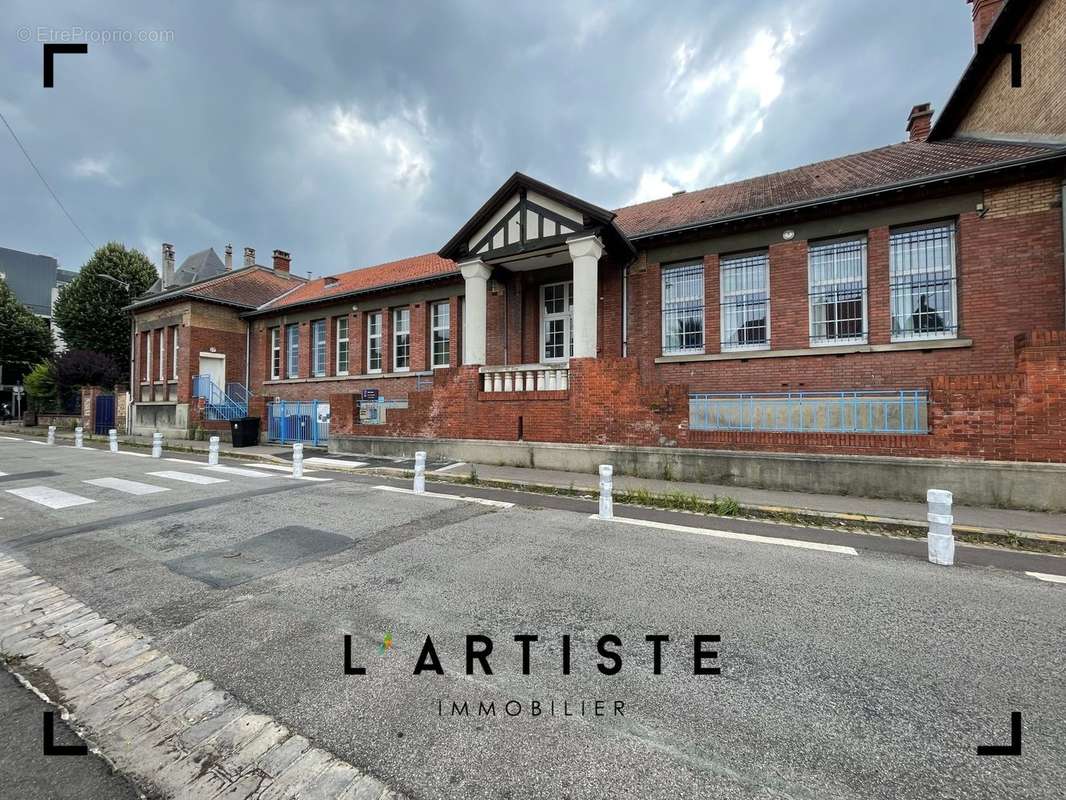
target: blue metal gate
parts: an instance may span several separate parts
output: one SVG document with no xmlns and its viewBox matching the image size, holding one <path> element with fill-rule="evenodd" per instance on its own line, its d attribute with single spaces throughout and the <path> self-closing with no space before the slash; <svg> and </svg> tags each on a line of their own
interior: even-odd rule
<svg viewBox="0 0 1066 800">
<path fill-rule="evenodd" d="M 313 446 L 327 443 L 329 436 L 330 409 L 328 402 L 313 401 L 279 401 L 267 404 L 267 440 L 280 443 L 303 442 Z"/>
<path fill-rule="evenodd" d="M 95 400 L 94 417 L 94 434 L 106 434 L 114 427 L 115 417 L 115 395 L 98 395 Z"/>
</svg>

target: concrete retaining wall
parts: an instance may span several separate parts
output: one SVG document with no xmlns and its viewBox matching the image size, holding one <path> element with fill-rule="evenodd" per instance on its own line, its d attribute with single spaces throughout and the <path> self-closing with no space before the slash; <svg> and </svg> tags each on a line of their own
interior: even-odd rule
<svg viewBox="0 0 1066 800">
<path fill-rule="evenodd" d="M 779 490 L 906 500 L 924 502 L 927 488 L 952 490 L 958 504 L 1049 511 L 1066 511 L 1066 465 L 1038 463 L 843 455 L 818 455 L 623 446 L 610 446 L 455 439 L 429 439 L 360 436 L 329 439 L 329 452 L 411 457 L 416 450 L 424 450 L 430 455 L 477 463 L 559 470 L 596 474 L 599 463 L 612 463 L 617 474 Z"/>
</svg>

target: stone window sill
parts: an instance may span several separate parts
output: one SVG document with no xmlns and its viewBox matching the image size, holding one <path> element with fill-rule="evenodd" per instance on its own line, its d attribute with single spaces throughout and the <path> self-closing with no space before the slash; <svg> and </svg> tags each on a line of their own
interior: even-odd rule
<svg viewBox="0 0 1066 800">
<path fill-rule="evenodd" d="M 344 381 L 361 381 L 394 378 L 406 378 L 420 376 L 432 376 L 432 371 L 400 371 L 402 372 L 378 373 L 372 373 L 357 375 L 342 375 L 306 378 L 284 379 L 273 379 L 265 381 L 263 385 L 284 385 Z"/>
<path fill-rule="evenodd" d="M 656 364 L 746 360 L 750 359 L 837 355 L 857 353 L 872 353 L 910 351 L 923 351 L 972 347 L 973 341 L 967 338 L 936 339 L 880 344 L 857 344 L 833 346 L 821 346 L 801 349 L 734 351 L 718 353 L 671 356 L 661 356 L 655 359 Z"/>
</svg>

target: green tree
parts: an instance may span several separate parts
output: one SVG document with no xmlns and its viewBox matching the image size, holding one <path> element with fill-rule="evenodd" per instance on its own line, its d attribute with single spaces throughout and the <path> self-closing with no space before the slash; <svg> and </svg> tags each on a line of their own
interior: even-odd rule
<svg viewBox="0 0 1066 800">
<path fill-rule="evenodd" d="M 55 364 L 51 361 L 42 361 L 33 368 L 25 377 L 24 382 L 27 394 L 31 402 L 33 410 L 40 412 L 56 411 L 59 407 L 59 387 L 57 381 Z"/>
<path fill-rule="evenodd" d="M 145 255 L 136 249 L 128 249 L 121 243 L 111 242 L 97 250 L 70 284 L 61 290 L 54 311 L 54 317 L 68 346 L 73 349 L 94 351 L 108 355 L 117 364 L 125 366 L 129 364 L 130 352 L 130 315 L 121 309 L 151 286 L 158 277 L 155 268 Z M 129 289 L 113 281 L 120 281 L 129 285 Z"/>
<path fill-rule="evenodd" d="M 0 366 L 3 372 L 3 383 L 11 384 L 22 378 L 32 366 L 52 356 L 54 345 L 53 338 L 47 322 L 34 314 L 17 299 L 4 280 L 0 278 Z"/>
</svg>

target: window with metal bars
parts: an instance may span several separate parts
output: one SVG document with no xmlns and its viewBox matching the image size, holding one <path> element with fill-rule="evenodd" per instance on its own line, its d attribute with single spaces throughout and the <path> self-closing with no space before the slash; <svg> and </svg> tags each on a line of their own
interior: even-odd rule
<svg viewBox="0 0 1066 800">
<path fill-rule="evenodd" d="M 382 312 L 372 312 L 367 314 L 367 372 L 373 373 L 382 372 Z"/>
<path fill-rule="evenodd" d="M 432 355 L 432 367 L 448 367 L 450 360 L 450 304 L 446 301 L 432 304 L 431 311 Z"/>
<path fill-rule="evenodd" d="M 765 252 L 725 257 L 721 258 L 719 267 L 721 294 L 721 350 L 763 349 L 768 347 L 770 339 L 768 264 L 768 256 Z"/>
<path fill-rule="evenodd" d="M 312 346 L 312 375 L 316 377 L 321 377 L 326 375 L 326 358 L 327 354 L 326 331 L 326 320 L 322 319 L 311 322 Z"/>
<path fill-rule="evenodd" d="M 281 376 L 281 327 L 275 327 L 271 329 L 271 379 L 279 379 Z"/>
<path fill-rule="evenodd" d="M 407 371 L 410 367 L 410 350 L 411 346 L 410 333 L 410 308 L 404 307 L 393 310 L 393 370 L 398 371 Z"/>
<path fill-rule="evenodd" d="M 953 222 L 941 222 L 932 224 L 896 230 L 890 234 L 890 286 L 893 341 L 954 337 L 958 331 L 957 314 L 955 251 L 955 226 Z"/>
<path fill-rule="evenodd" d="M 809 296 L 810 340 L 812 345 L 828 345 L 844 343 L 865 342 L 867 334 L 867 241 L 865 237 L 817 244 L 809 246 Z"/>
<path fill-rule="evenodd" d="M 662 270 L 662 349 L 664 356 L 690 353 L 702 353 L 704 349 L 704 272 L 702 263 L 669 266 Z"/>
<path fill-rule="evenodd" d="M 286 326 L 287 346 L 287 354 L 286 377 L 291 378 L 298 377 L 299 371 L 299 325 L 295 324 Z"/>
</svg>

